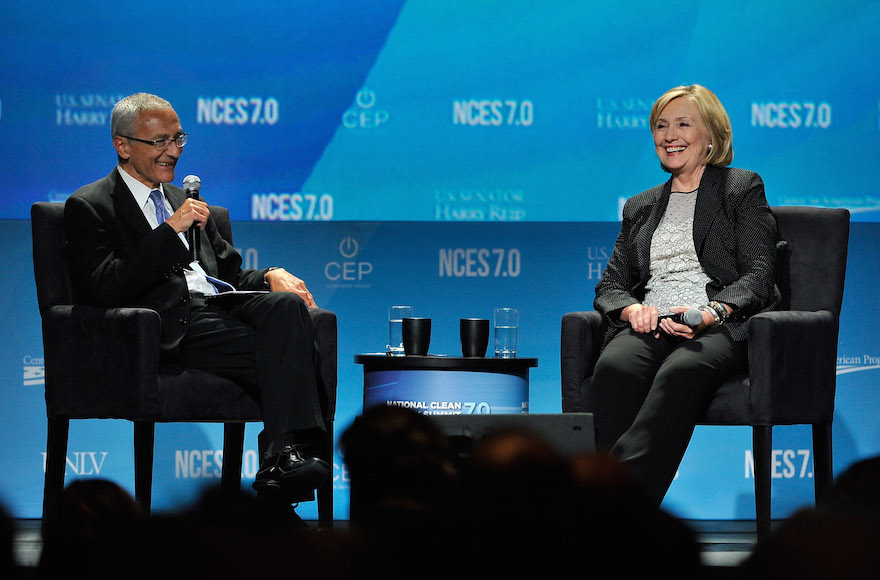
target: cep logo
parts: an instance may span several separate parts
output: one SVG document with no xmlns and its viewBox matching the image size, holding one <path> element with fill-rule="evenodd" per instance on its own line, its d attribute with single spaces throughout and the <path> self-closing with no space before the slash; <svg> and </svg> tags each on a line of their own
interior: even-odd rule
<svg viewBox="0 0 880 580">
<path fill-rule="evenodd" d="M 342 125 L 348 129 L 373 129 L 378 128 L 390 121 L 390 115 L 388 111 L 376 106 L 377 100 L 375 93 L 369 89 L 365 88 L 359 91 L 355 98 L 355 105 L 345 111 L 342 117 Z"/>
<path fill-rule="evenodd" d="M 325 267 L 325 276 L 328 281 L 341 285 L 362 285 L 373 271 L 373 263 L 357 259 L 360 249 L 360 244 L 356 239 L 350 236 L 345 236 L 339 243 L 338 247 L 339 259 L 328 262 Z"/>
<path fill-rule="evenodd" d="M 339 252 L 342 257 L 347 259 L 354 258 L 357 254 L 359 250 L 359 245 L 357 241 L 349 236 L 343 239 L 340 243 L 339 248 Z"/>
</svg>

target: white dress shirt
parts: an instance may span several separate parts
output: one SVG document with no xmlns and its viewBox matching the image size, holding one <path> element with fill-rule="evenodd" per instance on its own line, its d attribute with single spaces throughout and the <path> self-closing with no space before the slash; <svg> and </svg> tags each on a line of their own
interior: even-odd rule
<svg viewBox="0 0 880 580">
<path fill-rule="evenodd" d="M 157 222 L 155 205 L 150 197 L 151 189 L 133 177 L 120 167 L 117 167 L 118 172 L 129 189 L 148 222 L 153 229 L 161 225 Z M 217 289 L 208 280 L 207 275 L 196 259 L 184 270 L 188 287 L 191 293 L 206 294 L 217 294 Z M 165 196 L 163 187 L 160 183 L 159 190 L 161 191 L 168 215 L 172 215 L 174 212 Z M 189 245 L 184 233 L 178 233 L 179 238 L 184 246 L 189 250 Z"/>
</svg>

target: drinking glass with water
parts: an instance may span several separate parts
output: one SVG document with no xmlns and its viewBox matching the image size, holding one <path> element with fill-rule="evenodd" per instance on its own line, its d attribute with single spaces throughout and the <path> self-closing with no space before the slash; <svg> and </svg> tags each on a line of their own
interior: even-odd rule
<svg viewBox="0 0 880 580">
<path fill-rule="evenodd" d="M 389 341 L 386 347 L 386 354 L 393 356 L 405 356 L 403 343 L 402 328 L 402 319 L 412 317 L 413 315 L 413 310 L 411 306 L 391 306 L 389 309 Z"/>
<path fill-rule="evenodd" d="M 518 312 L 517 308 L 503 307 L 494 309 L 494 318 L 495 354 L 496 358 L 515 358 L 516 354 L 518 323 Z"/>
</svg>

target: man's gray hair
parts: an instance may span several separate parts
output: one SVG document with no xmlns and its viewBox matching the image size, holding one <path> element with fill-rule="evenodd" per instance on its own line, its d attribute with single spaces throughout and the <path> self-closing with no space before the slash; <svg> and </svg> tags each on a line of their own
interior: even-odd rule
<svg viewBox="0 0 880 580">
<path fill-rule="evenodd" d="M 117 102 L 112 111 L 111 118 L 111 136 L 133 136 L 135 128 L 134 126 L 141 113 L 146 111 L 167 110 L 173 110 L 171 104 L 165 99 L 149 93 L 137 93 L 124 98 Z"/>
</svg>

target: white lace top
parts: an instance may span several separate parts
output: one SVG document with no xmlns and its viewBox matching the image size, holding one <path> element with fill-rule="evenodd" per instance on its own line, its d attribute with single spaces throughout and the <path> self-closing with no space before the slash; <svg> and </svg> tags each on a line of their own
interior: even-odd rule
<svg viewBox="0 0 880 580">
<path fill-rule="evenodd" d="M 693 239 L 693 219 L 698 190 L 691 192 L 672 192 L 666 211 L 653 236 L 651 246 L 650 277 L 647 284 L 644 304 L 657 307 L 660 315 L 669 314 L 672 306 L 697 307 L 707 303 L 706 285 L 710 280 L 699 263 Z"/>
</svg>

